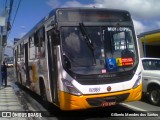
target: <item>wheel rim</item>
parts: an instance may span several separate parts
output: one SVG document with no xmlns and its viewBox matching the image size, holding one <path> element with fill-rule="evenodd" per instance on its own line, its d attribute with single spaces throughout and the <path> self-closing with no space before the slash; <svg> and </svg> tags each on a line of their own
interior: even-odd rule
<svg viewBox="0 0 160 120">
<path fill-rule="evenodd" d="M 160 100 L 160 95 L 158 91 L 159 90 L 152 90 L 151 95 L 151 101 L 156 104 L 158 104 Z"/>
</svg>

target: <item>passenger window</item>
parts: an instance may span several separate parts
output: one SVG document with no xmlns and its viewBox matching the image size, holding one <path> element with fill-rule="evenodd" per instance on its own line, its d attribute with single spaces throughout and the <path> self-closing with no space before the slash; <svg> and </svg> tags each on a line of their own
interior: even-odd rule
<svg viewBox="0 0 160 120">
<path fill-rule="evenodd" d="M 44 58 L 45 56 L 45 28 L 43 27 L 39 29 L 34 35 L 34 44 L 36 48 L 36 58 Z"/>
<path fill-rule="evenodd" d="M 29 39 L 29 59 L 35 59 L 36 58 L 35 54 L 36 52 L 35 49 L 36 51 L 34 44 L 34 39 L 35 38 L 31 37 Z"/>
</svg>

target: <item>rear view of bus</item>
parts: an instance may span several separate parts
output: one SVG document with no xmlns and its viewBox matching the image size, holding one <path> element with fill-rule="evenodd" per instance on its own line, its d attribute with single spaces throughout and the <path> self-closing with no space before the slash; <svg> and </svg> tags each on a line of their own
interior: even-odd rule
<svg viewBox="0 0 160 120">
<path fill-rule="evenodd" d="M 74 8 L 66 9 L 57 9 L 55 19 L 57 24 L 60 35 L 60 43 L 58 49 L 59 49 L 57 58 L 58 60 L 58 90 L 59 88 L 58 96 L 60 108 L 63 110 L 67 110 L 84 109 L 94 107 L 104 107 L 114 105 L 118 103 L 131 101 L 140 100 L 141 96 L 142 87 L 141 74 L 141 64 L 139 61 L 139 51 L 133 24 L 130 14 L 126 11 L 119 10 L 97 9 L 98 8 L 84 9 L 80 8 L 76 9 Z"/>
</svg>

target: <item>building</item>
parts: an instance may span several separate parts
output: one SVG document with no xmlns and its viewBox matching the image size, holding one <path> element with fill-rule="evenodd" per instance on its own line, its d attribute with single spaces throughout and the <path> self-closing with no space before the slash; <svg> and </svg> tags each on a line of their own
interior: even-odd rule
<svg viewBox="0 0 160 120">
<path fill-rule="evenodd" d="M 156 57 L 160 58 L 160 51 L 159 53 L 160 47 L 160 29 L 156 29 L 158 30 L 155 30 L 147 32 L 142 33 L 139 35 L 138 36 L 140 43 L 140 47 L 141 45 L 140 49 L 141 53 L 141 57 Z"/>
</svg>

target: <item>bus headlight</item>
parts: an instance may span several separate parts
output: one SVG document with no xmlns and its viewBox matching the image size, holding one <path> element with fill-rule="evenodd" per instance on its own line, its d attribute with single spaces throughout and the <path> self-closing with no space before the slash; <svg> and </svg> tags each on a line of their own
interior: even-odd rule
<svg viewBox="0 0 160 120">
<path fill-rule="evenodd" d="M 138 75 L 138 77 L 135 83 L 132 88 L 134 89 L 135 88 L 139 86 L 142 81 L 141 80 L 141 76 L 142 78 L 141 71 Z"/>
<path fill-rule="evenodd" d="M 65 89 L 66 87 L 67 92 L 75 95 L 79 95 L 77 96 L 81 95 L 81 92 L 75 88 L 73 84 L 69 81 L 65 79 L 62 79 Z"/>
</svg>

